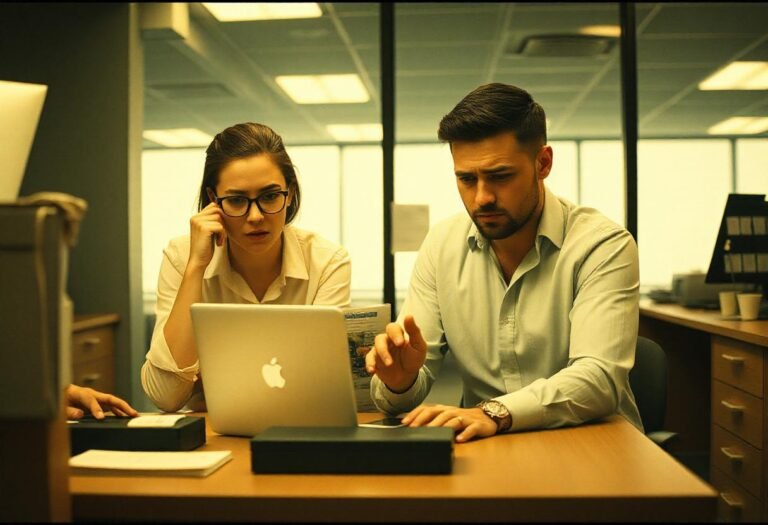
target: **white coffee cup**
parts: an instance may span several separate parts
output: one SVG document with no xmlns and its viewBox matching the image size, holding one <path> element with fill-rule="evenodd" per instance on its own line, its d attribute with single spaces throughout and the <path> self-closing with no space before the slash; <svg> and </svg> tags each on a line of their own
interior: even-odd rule
<svg viewBox="0 0 768 525">
<path fill-rule="evenodd" d="M 741 293 L 737 295 L 738 304 L 741 320 L 753 320 L 758 318 L 762 297 L 762 293 Z"/>
<path fill-rule="evenodd" d="M 735 291 L 724 291 L 719 293 L 719 299 L 720 309 L 722 316 L 729 317 L 736 316 L 738 312 L 737 307 L 737 300 Z"/>
</svg>

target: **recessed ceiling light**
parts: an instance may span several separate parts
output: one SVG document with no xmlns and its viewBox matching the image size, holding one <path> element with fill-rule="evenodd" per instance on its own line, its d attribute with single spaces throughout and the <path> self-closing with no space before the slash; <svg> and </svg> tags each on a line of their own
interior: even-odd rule
<svg viewBox="0 0 768 525">
<path fill-rule="evenodd" d="M 733 62 L 715 72 L 704 80 L 698 86 L 700 90 L 761 90 L 768 89 L 768 62 L 756 61 L 745 61 L 741 62 Z"/>
<path fill-rule="evenodd" d="M 161 145 L 172 148 L 208 146 L 214 138 L 198 129 L 192 128 L 180 128 L 178 129 L 144 130 L 143 137 L 146 139 Z"/>
<path fill-rule="evenodd" d="M 322 11 L 317 3 L 250 3 L 246 2 L 240 3 L 213 2 L 203 4 L 214 17 L 223 22 L 258 20 L 291 19 L 300 18 L 314 18 L 322 16 Z"/>
<path fill-rule="evenodd" d="M 344 142 L 375 141 L 381 141 L 383 134 L 381 124 L 375 123 L 371 124 L 332 124 L 325 126 L 328 131 L 337 141 Z"/>
<path fill-rule="evenodd" d="M 768 130 L 768 117 L 732 117 L 723 121 L 708 128 L 707 133 L 713 135 L 732 135 L 755 134 L 761 133 Z"/>
<path fill-rule="evenodd" d="M 278 84 L 294 101 L 300 104 L 358 103 L 367 102 L 370 97 L 358 75 L 354 74 L 343 74 L 339 75 L 301 75 L 279 76 L 275 79 Z"/>
<path fill-rule="evenodd" d="M 597 36 L 618 38 L 621 34 L 621 29 L 619 25 L 591 25 L 582 27 L 579 31 L 580 34 L 583 34 Z"/>
</svg>

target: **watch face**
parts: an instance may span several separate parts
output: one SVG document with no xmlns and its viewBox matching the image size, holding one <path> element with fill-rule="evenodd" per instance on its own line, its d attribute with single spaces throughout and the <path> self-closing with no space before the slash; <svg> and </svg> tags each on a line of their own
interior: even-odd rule
<svg viewBox="0 0 768 525">
<path fill-rule="evenodd" d="M 497 417 L 504 417 L 508 411 L 504 405 L 497 401 L 489 401 L 484 404 L 483 408 L 491 415 Z"/>
</svg>

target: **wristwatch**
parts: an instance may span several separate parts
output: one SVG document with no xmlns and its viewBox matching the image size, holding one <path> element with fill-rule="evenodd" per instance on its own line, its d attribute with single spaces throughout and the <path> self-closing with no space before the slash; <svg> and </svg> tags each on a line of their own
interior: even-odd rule
<svg viewBox="0 0 768 525">
<path fill-rule="evenodd" d="M 494 400 L 486 400 L 479 403 L 477 407 L 481 408 L 485 414 L 497 424 L 497 433 L 503 432 L 509 429 L 512 423 L 512 417 L 505 405 L 498 401 Z"/>
</svg>

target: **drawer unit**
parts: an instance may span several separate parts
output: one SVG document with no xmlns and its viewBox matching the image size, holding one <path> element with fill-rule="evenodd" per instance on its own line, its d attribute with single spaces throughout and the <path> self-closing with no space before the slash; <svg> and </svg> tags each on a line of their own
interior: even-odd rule
<svg viewBox="0 0 768 525">
<path fill-rule="evenodd" d="M 72 362 L 77 363 L 100 358 L 111 357 L 114 346 L 114 335 L 112 326 L 105 326 L 103 327 L 93 328 L 73 333 L 72 352 Z"/>
<path fill-rule="evenodd" d="M 765 363 L 764 348 L 714 334 L 711 339 L 711 422 L 710 481 L 719 493 L 718 516 L 719 521 L 738 522 L 759 521 L 764 518 L 764 507 L 768 498 L 764 497 L 765 481 L 764 430 L 765 417 L 764 392 L 766 386 L 764 378 Z"/>
<path fill-rule="evenodd" d="M 115 373 L 114 369 L 115 357 L 114 353 L 115 339 L 114 333 L 117 316 L 113 314 L 99 315 L 75 316 L 73 325 L 72 344 L 72 382 L 78 386 L 87 387 L 111 394 L 115 392 Z"/>
<path fill-rule="evenodd" d="M 763 443 L 763 400 L 757 397 L 717 380 L 712 381 L 712 422 L 728 430 L 753 446 L 762 449 Z"/>
<path fill-rule="evenodd" d="M 715 486 L 718 493 L 718 520 L 730 522 L 756 522 L 760 521 L 761 511 L 761 506 L 760 501 L 752 496 L 745 490 L 717 468 L 712 468 L 710 482 Z"/>
<path fill-rule="evenodd" d="M 114 360 L 110 355 L 102 358 L 86 361 L 78 364 L 74 366 L 73 375 L 73 383 L 83 387 L 87 387 L 107 393 L 112 393 L 115 391 L 114 378 Z"/>
<path fill-rule="evenodd" d="M 716 379 L 745 391 L 757 397 L 763 397 L 763 350 L 759 347 L 731 339 L 714 336 L 712 340 L 712 377 Z"/>
<path fill-rule="evenodd" d="M 711 457 L 712 465 L 717 468 L 743 487 L 754 496 L 759 498 L 762 491 L 762 473 L 763 455 L 762 450 L 754 447 L 717 425 L 713 425 L 711 440 Z"/>
</svg>

